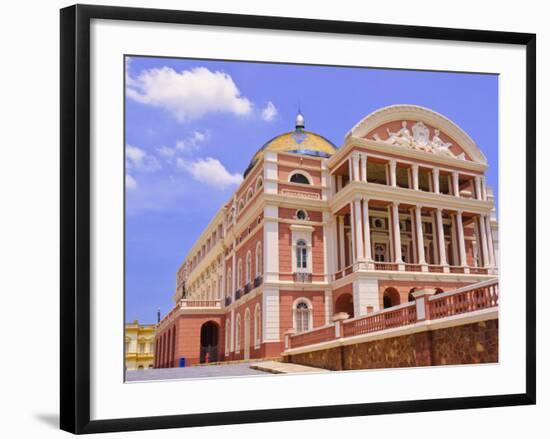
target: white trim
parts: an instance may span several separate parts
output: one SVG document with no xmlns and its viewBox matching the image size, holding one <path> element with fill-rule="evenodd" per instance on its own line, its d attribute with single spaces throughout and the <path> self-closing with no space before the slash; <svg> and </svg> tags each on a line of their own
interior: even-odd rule
<svg viewBox="0 0 550 439">
<path fill-rule="evenodd" d="M 312 185 L 314 184 L 314 180 L 312 176 L 308 172 L 303 169 L 296 169 L 291 172 L 290 172 L 288 176 L 287 181 L 294 184 L 296 182 L 291 182 L 291 177 L 297 174 L 301 174 L 308 179 L 308 185 Z"/>
</svg>

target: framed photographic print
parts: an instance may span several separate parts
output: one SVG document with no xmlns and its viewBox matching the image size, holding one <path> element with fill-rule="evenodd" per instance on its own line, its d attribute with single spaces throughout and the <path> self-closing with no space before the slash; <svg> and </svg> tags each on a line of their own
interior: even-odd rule
<svg viewBox="0 0 550 439">
<path fill-rule="evenodd" d="M 78 5 L 61 11 L 61 428 L 74 433 L 86 433 L 535 404 L 535 34 L 194 12 Z"/>
</svg>

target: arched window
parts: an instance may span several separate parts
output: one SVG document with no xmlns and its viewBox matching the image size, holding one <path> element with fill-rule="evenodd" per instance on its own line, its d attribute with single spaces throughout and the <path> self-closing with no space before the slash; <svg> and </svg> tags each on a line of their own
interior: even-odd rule
<svg viewBox="0 0 550 439">
<path fill-rule="evenodd" d="M 262 274 L 262 247 L 261 242 L 258 242 L 256 246 L 255 261 L 255 276 L 258 277 Z"/>
<path fill-rule="evenodd" d="M 226 294 L 227 296 L 231 295 L 232 291 L 232 276 L 231 269 L 228 269 L 227 276 L 227 290 Z"/>
<path fill-rule="evenodd" d="M 238 213 L 240 213 L 244 208 L 245 204 L 244 200 L 240 200 L 238 209 Z"/>
<path fill-rule="evenodd" d="M 301 239 L 297 241 L 296 248 L 296 265 L 297 271 L 307 271 L 307 260 L 308 256 L 307 252 L 308 252 L 306 240 Z"/>
<path fill-rule="evenodd" d="M 238 353 L 240 352 L 241 342 L 241 317 L 239 313 L 236 318 L 236 324 L 235 345 L 235 352 Z"/>
<path fill-rule="evenodd" d="M 255 308 L 254 317 L 254 344 L 255 348 L 259 347 L 261 343 L 261 311 L 260 306 L 258 303 Z"/>
<path fill-rule="evenodd" d="M 311 318 L 312 320 L 312 312 L 310 303 L 304 299 L 302 300 L 298 300 L 295 306 L 294 314 L 295 314 L 294 322 L 295 324 L 295 328 L 298 333 L 310 330 L 312 325 Z"/>
<path fill-rule="evenodd" d="M 229 355 L 230 349 L 230 339 L 231 323 L 229 319 L 226 320 L 225 329 L 225 354 L 226 356 Z"/>
<path fill-rule="evenodd" d="M 254 192 L 252 188 L 249 188 L 248 192 L 247 193 L 246 200 L 247 204 L 249 200 L 253 198 Z"/>
<path fill-rule="evenodd" d="M 256 191 L 257 191 L 263 187 L 263 180 L 260 176 L 257 180 L 256 185 Z"/>
<path fill-rule="evenodd" d="M 251 252 L 249 251 L 247 252 L 246 261 L 246 282 L 247 284 L 251 282 Z"/>
<path fill-rule="evenodd" d="M 242 288 L 243 285 L 242 284 L 243 279 L 242 274 L 242 261 L 240 258 L 238 262 L 237 279 L 237 287 L 238 289 Z"/>
<path fill-rule="evenodd" d="M 297 173 L 292 174 L 290 178 L 290 182 L 296 183 L 307 184 L 311 184 L 309 180 L 304 174 L 300 173 L 297 172 Z"/>
</svg>

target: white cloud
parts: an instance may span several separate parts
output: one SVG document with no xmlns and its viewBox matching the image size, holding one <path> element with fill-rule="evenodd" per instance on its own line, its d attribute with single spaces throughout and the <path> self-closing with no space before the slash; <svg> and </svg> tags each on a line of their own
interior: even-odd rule
<svg viewBox="0 0 550 439">
<path fill-rule="evenodd" d="M 134 169 L 142 171 L 155 171 L 161 168 L 159 161 L 154 156 L 149 154 L 142 149 L 131 145 L 127 144 L 125 149 L 126 161 L 126 167 L 129 169 Z"/>
<path fill-rule="evenodd" d="M 171 158 L 176 154 L 176 150 L 173 148 L 171 148 L 166 146 L 162 146 L 156 149 L 161 156 L 163 156 L 167 158 Z"/>
<path fill-rule="evenodd" d="M 137 188 L 137 182 L 130 174 L 126 174 L 125 179 L 125 185 L 127 189 L 133 189 Z"/>
<path fill-rule="evenodd" d="M 197 119 L 210 112 L 225 112 L 240 116 L 251 114 L 253 104 L 250 100 L 243 96 L 230 75 L 220 71 L 213 72 L 203 66 L 178 72 L 168 67 L 143 70 L 137 77 L 132 78 L 127 74 L 127 96 L 136 101 L 145 104 L 166 109 L 180 122 Z"/>
<path fill-rule="evenodd" d="M 265 121 L 270 122 L 270 121 L 274 120 L 278 113 L 278 111 L 274 104 L 270 101 L 269 101 L 263 109 L 261 115 L 262 119 Z"/>
<path fill-rule="evenodd" d="M 176 149 L 183 152 L 191 152 L 200 149 L 200 144 L 206 142 L 210 137 L 210 133 L 207 131 L 203 132 L 194 130 L 191 135 L 183 139 L 176 142 Z"/>
<path fill-rule="evenodd" d="M 216 159 L 209 157 L 205 158 L 201 158 L 193 161 L 186 160 L 182 158 L 177 158 L 177 166 L 191 174 L 194 179 L 217 189 L 224 189 L 229 186 L 240 184 L 243 178 L 241 174 L 237 173 L 232 174 L 223 166 L 221 162 Z"/>
</svg>

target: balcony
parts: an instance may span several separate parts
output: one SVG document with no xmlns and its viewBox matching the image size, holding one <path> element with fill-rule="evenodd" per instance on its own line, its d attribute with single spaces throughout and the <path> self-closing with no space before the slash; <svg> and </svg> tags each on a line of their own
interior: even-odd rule
<svg viewBox="0 0 550 439">
<path fill-rule="evenodd" d="M 437 273 L 463 274 L 484 275 L 497 275 L 497 267 L 481 267 L 455 266 L 428 264 L 422 264 L 402 263 L 371 261 L 372 262 L 362 261 L 358 261 L 332 274 L 331 279 L 334 281 L 341 279 L 357 271 L 387 271 Z M 300 282 L 296 278 L 297 275 L 301 275 L 301 273 L 294 273 L 295 282 Z"/>
<path fill-rule="evenodd" d="M 294 282 L 305 283 L 311 283 L 312 281 L 312 275 L 311 273 L 303 272 L 297 272 L 293 273 L 293 280 Z"/>
<path fill-rule="evenodd" d="M 185 299 L 180 301 L 181 308 L 221 308 L 221 300 L 218 299 L 214 300 L 201 300 L 189 299 Z"/>
</svg>

